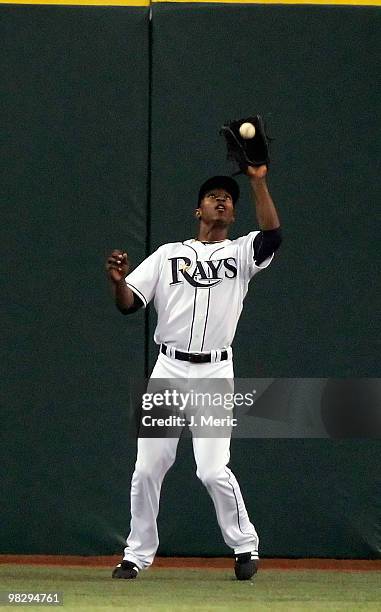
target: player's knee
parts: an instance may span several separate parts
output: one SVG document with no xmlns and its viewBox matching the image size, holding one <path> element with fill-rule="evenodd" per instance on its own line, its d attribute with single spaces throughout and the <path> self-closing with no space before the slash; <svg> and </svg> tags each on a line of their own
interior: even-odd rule
<svg viewBox="0 0 381 612">
<path fill-rule="evenodd" d="M 217 483 L 221 478 L 221 471 L 212 470 L 209 468 L 198 468 L 196 473 L 198 478 L 200 479 L 203 485 L 207 488 Z"/>
<path fill-rule="evenodd" d="M 164 477 L 164 476 L 169 469 L 174 461 L 168 458 L 155 461 L 154 460 L 148 461 L 137 461 L 135 468 L 135 472 L 138 477 L 142 480 L 152 479 L 156 480 Z"/>
<path fill-rule="evenodd" d="M 134 476 L 135 477 L 139 479 L 140 481 L 147 480 L 154 478 L 156 471 L 155 466 L 147 463 L 146 462 L 142 463 L 136 463 L 135 467 Z"/>
</svg>

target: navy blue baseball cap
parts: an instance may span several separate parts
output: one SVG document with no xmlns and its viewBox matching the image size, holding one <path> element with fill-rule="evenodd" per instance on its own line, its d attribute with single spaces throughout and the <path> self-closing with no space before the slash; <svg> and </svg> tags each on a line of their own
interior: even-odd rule
<svg viewBox="0 0 381 612">
<path fill-rule="evenodd" d="M 199 195 L 198 202 L 199 204 L 207 192 L 217 188 L 221 188 L 228 192 L 231 195 L 234 206 L 238 200 L 240 195 L 240 191 L 238 183 L 230 176 L 214 176 L 205 181 L 201 186 L 199 191 Z"/>
</svg>

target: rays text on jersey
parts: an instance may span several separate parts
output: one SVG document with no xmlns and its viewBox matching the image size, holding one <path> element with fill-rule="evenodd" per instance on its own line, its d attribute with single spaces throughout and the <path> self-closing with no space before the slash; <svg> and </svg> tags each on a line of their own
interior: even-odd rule
<svg viewBox="0 0 381 612">
<path fill-rule="evenodd" d="M 193 264 L 190 258 L 185 257 L 174 257 L 167 260 L 171 263 L 172 279 L 171 285 L 182 283 L 184 278 L 192 287 L 210 288 L 220 283 L 225 278 L 232 279 L 237 276 L 237 266 L 236 259 L 233 257 L 217 260 L 208 260 L 204 261 L 198 260 Z"/>
</svg>

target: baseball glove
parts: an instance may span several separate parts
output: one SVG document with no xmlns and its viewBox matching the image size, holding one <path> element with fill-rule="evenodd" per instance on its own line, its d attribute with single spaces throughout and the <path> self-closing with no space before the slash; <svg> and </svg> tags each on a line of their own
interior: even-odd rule
<svg viewBox="0 0 381 612">
<path fill-rule="evenodd" d="M 245 173 L 248 166 L 253 166 L 268 165 L 270 161 L 269 154 L 269 146 L 270 138 L 267 136 L 263 120 L 260 115 L 256 115 L 241 119 L 228 122 L 221 127 L 220 133 L 225 137 L 227 149 L 227 159 L 235 162 L 239 165 L 239 170 L 233 174 L 233 176 L 241 173 Z M 255 135 L 251 138 L 243 138 L 240 133 L 240 126 L 245 123 L 251 123 L 255 128 Z"/>
</svg>

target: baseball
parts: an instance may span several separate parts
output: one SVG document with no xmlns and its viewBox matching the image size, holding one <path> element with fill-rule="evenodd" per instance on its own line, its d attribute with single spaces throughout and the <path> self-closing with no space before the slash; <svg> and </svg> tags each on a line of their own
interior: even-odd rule
<svg viewBox="0 0 381 612">
<path fill-rule="evenodd" d="M 255 135 L 256 132 L 255 127 L 252 123 L 246 122 L 240 126 L 239 131 L 242 138 L 247 139 L 252 139 Z"/>
</svg>

